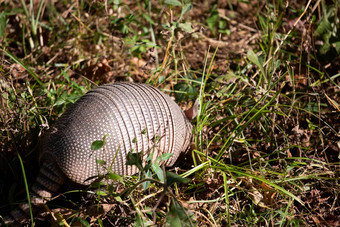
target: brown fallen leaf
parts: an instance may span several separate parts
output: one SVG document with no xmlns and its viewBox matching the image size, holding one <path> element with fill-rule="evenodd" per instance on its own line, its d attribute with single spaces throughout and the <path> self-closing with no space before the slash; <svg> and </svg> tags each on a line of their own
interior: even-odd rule
<svg viewBox="0 0 340 227">
<path fill-rule="evenodd" d="M 330 98 L 326 93 L 325 95 L 327 99 L 327 100 L 330 104 L 331 105 L 337 110 L 340 112 L 340 108 L 338 103 L 334 100 Z"/>
</svg>

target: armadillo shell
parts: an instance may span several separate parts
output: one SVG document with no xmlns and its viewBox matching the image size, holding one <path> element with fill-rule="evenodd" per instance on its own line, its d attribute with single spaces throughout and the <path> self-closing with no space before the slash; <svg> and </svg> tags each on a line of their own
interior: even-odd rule
<svg viewBox="0 0 340 227">
<path fill-rule="evenodd" d="M 131 175 L 137 172 L 137 166 L 125 165 L 128 152 L 143 152 L 143 161 L 153 151 L 153 158 L 165 153 L 170 153 L 174 155 L 164 164 L 168 166 L 173 165 L 181 152 L 186 150 L 190 142 L 192 125 L 178 105 L 168 96 L 157 89 L 144 84 L 122 83 L 115 83 L 101 86 L 90 91 L 73 104 L 66 111 L 52 128 L 44 140 L 42 157 L 46 157 L 55 161 L 64 174 L 71 180 L 77 183 L 87 185 L 93 181 L 88 179 L 108 172 L 96 163 L 96 160 L 104 160 L 108 169 L 112 164 L 112 170 L 118 174 L 125 175 Z M 108 135 L 105 139 L 105 144 L 100 150 L 91 150 L 91 144 L 97 140 L 103 140 L 104 135 Z"/>
</svg>

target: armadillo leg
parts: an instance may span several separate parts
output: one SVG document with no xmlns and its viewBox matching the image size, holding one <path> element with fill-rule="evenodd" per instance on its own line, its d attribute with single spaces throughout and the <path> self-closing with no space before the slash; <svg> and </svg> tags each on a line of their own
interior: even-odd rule
<svg viewBox="0 0 340 227">
<path fill-rule="evenodd" d="M 40 207 L 44 204 L 51 199 L 52 195 L 61 187 L 65 180 L 65 176 L 57 166 L 52 162 L 45 161 L 42 166 L 40 170 L 39 174 L 35 182 L 32 186 L 30 192 L 30 197 L 32 208 L 34 214 L 38 209 Z M 10 213 L 11 217 L 5 217 L 5 224 L 22 223 L 26 221 L 29 216 L 30 212 L 28 202 L 20 205 L 14 210 Z"/>
</svg>

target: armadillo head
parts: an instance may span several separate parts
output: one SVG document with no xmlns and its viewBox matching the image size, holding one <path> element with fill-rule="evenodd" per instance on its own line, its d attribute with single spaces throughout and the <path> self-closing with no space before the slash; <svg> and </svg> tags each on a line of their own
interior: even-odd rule
<svg viewBox="0 0 340 227">
<path fill-rule="evenodd" d="M 184 138 L 185 138 L 182 148 L 182 152 L 185 152 L 189 150 L 190 145 L 192 142 L 193 137 L 192 136 L 192 132 L 193 126 L 191 120 L 193 120 L 186 117 L 185 120 L 185 133 Z"/>
<path fill-rule="evenodd" d="M 193 130 L 192 120 L 194 119 L 197 114 L 198 108 L 198 101 L 196 101 L 193 106 L 189 109 L 185 111 L 182 111 L 177 105 L 172 108 L 174 111 L 174 115 L 176 116 L 174 121 L 175 125 L 174 127 L 177 129 L 174 138 L 175 136 L 175 143 L 173 155 L 170 160 L 165 164 L 168 166 L 172 166 L 178 158 L 180 154 L 180 153 L 188 151 L 188 149 L 190 146 L 192 142 L 192 128 Z"/>
<path fill-rule="evenodd" d="M 193 141 L 192 132 L 193 127 L 192 125 L 192 121 L 196 116 L 198 112 L 198 100 L 197 98 L 194 104 L 193 102 L 193 104 L 188 110 L 184 111 L 185 116 L 186 134 L 186 138 L 185 142 L 183 146 L 183 152 L 187 151 L 190 145 Z"/>
</svg>

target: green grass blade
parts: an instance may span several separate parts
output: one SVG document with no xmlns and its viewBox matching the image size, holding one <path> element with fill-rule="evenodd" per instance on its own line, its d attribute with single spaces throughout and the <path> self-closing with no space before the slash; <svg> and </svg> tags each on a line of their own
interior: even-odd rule
<svg viewBox="0 0 340 227">
<path fill-rule="evenodd" d="M 29 189 L 28 185 L 25 171 L 22 159 L 19 153 L 18 152 L 18 156 L 20 163 L 23 176 L 25 187 L 27 197 L 27 201 L 29 206 L 30 217 L 31 221 L 31 225 L 32 227 L 34 226 L 33 215 L 31 203 Z"/>
<path fill-rule="evenodd" d="M 18 64 L 22 66 L 37 82 L 38 84 L 42 86 L 43 84 L 39 79 L 37 75 L 30 69 L 25 65 L 17 58 L 9 52 L 5 50 L 4 50 L 6 55 L 9 57 Z"/>
</svg>

